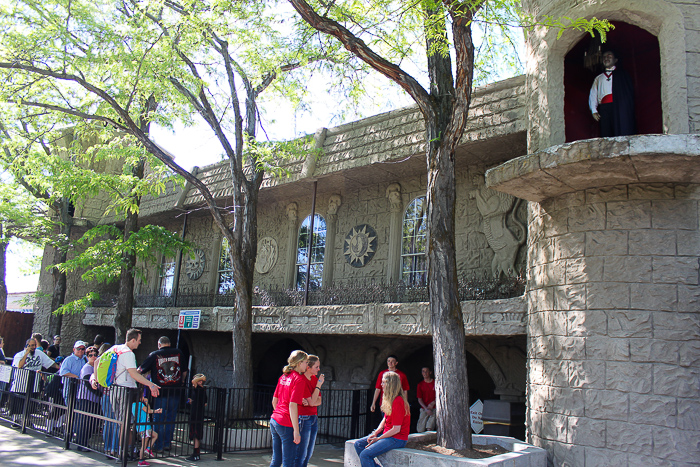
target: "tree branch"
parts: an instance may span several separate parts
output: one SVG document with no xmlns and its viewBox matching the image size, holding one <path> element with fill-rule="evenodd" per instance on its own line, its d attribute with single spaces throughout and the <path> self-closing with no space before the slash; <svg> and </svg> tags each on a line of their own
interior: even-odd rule
<svg viewBox="0 0 700 467">
<path fill-rule="evenodd" d="M 427 91 L 410 75 L 398 66 L 388 61 L 376 53 L 360 39 L 349 30 L 332 19 L 318 15 L 310 5 L 304 0 L 288 0 L 305 21 L 319 31 L 336 37 L 347 49 L 374 69 L 401 86 L 414 100 L 423 114 L 427 117 L 433 114 L 431 100 Z"/>
</svg>

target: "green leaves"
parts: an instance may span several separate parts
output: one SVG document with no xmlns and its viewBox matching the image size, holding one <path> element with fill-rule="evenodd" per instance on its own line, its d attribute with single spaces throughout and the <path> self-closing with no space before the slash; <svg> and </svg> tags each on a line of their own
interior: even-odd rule
<svg viewBox="0 0 700 467">
<path fill-rule="evenodd" d="M 179 235 L 163 227 L 154 225 L 148 225 L 141 227 L 138 231 L 133 233 L 125 240 L 120 229 L 112 225 L 106 225 L 90 228 L 74 245 L 77 251 L 75 257 L 57 266 L 61 272 L 69 272 L 82 271 L 81 278 L 87 282 L 95 281 L 99 283 L 113 283 L 119 279 L 123 267 L 129 265 L 124 259 L 125 254 L 133 254 L 140 260 L 141 268 L 131 272 L 138 277 L 143 277 L 146 268 L 153 265 L 157 260 L 158 255 L 173 256 L 181 250 L 187 253 L 193 248 L 193 244 L 180 239 Z"/>
</svg>

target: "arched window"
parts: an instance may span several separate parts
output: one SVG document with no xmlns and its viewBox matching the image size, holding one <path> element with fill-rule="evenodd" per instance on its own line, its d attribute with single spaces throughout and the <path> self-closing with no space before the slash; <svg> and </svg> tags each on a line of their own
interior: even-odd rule
<svg viewBox="0 0 700 467">
<path fill-rule="evenodd" d="M 427 203 L 425 197 L 418 197 L 411 202 L 406 209 L 403 222 L 402 231 L 401 279 L 405 283 L 411 285 L 425 285 L 427 278 L 427 259 L 425 254 L 426 250 L 427 226 Z"/>
<path fill-rule="evenodd" d="M 314 216 L 313 237 L 313 242 L 311 250 L 311 261 L 309 285 L 309 289 L 316 289 L 322 287 L 322 278 L 326 239 L 326 223 L 324 218 L 317 214 Z M 305 288 L 308 257 L 309 235 L 311 224 L 311 216 L 307 216 L 299 228 L 296 268 L 296 286 L 298 290 L 304 290 Z"/>
<path fill-rule="evenodd" d="M 233 266 L 230 258 L 228 240 L 224 237 L 221 242 L 221 246 L 218 267 L 218 294 L 224 294 L 233 293 L 235 285 L 233 274 Z"/>
</svg>

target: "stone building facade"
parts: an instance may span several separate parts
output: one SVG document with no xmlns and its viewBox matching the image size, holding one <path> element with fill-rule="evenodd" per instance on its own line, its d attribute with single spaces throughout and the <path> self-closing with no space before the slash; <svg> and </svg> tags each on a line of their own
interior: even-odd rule
<svg viewBox="0 0 700 467">
<path fill-rule="evenodd" d="M 536 17 L 554 16 L 610 18 L 629 38 L 609 36 L 627 56 L 626 67 L 635 73 L 641 86 L 658 73 L 656 96 L 647 109 L 659 109 L 656 121 L 641 119 L 644 135 L 572 141 L 570 130 L 588 115 L 585 102 L 577 103 L 572 74 L 586 74 L 578 48 L 592 50 L 583 33 L 536 30 L 527 35 L 527 74 L 475 90 L 467 131 L 457 153 L 457 264 L 461 274 L 479 276 L 526 271 L 525 295 L 504 299 L 463 301 L 472 396 L 526 403 L 528 441 L 547 449 L 552 466 L 700 465 L 700 3 L 686 0 L 598 0 L 592 1 L 524 0 L 523 7 Z M 313 278 L 319 288 L 420 280 L 420 200 L 426 189 L 423 124 L 417 109 L 410 107 L 317 132 L 313 137 L 320 154 L 287 162 L 288 177 L 266 179 L 260 194 L 259 243 L 255 283 L 262 293 L 295 288 L 304 271 L 298 246 L 306 244 L 315 186 L 315 211 L 324 243 L 313 248 Z M 413 387 L 419 381 L 421 365 L 430 364 L 432 351 L 427 303 L 399 303 L 388 299 L 357 304 L 255 306 L 253 330 L 255 382 L 273 383 L 289 350 L 300 347 L 320 355 L 327 378 L 335 388 L 368 388 L 390 354 L 396 354 Z M 201 197 L 190 187 L 173 187 L 160 198 L 143 200 L 140 219 L 166 226 L 198 246 L 195 258 L 164 258 L 156 265 L 147 265 L 148 279 L 136 286 L 138 296 L 178 295 L 182 300 L 227 289 L 225 263 L 221 261 L 221 236 L 201 209 Z M 180 340 L 197 370 L 206 372 L 217 385 L 226 386 L 231 365 L 231 307 L 224 304 L 181 306 L 156 301 L 136 307 L 132 324 L 146 331 L 141 353 L 151 351 L 161 333 L 175 338 L 180 309 L 201 309 L 203 318 L 200 330 L 181 333 Z M 63 334 L 72 338 L 110 330 L 114 310 L 105 305 L 65 319 Z M 198 169 L 197 175 L 223 203 L 231 194 L 225 163 Z M 69 299 L 81 296 L 90 286 L 72 278 Z M 37 330 L 42 332 L 47 313 L 37 306 Z M 636 51 L 631 43 L 652 44 L 652 50 Z M 50 277 L 42 277 L 41 290 L 50 290 Z"/>
</svg>

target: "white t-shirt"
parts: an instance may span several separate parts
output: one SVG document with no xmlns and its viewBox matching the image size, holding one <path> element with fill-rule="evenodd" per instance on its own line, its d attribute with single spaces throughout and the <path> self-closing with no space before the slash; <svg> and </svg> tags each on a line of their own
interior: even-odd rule
<svg viewBox="0 0 700 467">
<path fill-rule="evenodd" d="M 116 346 L 115 350 L 119 355 L 116 367 L 116 377 L 114 384 L 127 387 L 137 387 L 136 381 L 131 376 L 128 371 L 129 368 L 137 369 L 135 355 L 131 349 L 125 344 Z"/>
<path fill-rule="evenodd" d="M 33 355 L 28 355 L 23 368 L 27 370 L 38 371 L 44 368 L 49 368 L 55 363 L 52 359 L 46 355 L 43 351 L 36 349 Z M 13 383 L 11 388 L 11 392 L 25 392 L 28 379 L 26 375 L 21 375 L 16 372 L 14 378 Z M 13 359 L 12 367 L 18 367 L 20 362 L 24 356 L 26 349 L 16 353 Z M 37 375 L 35 379 L 34 389 L 33 392 L 39 392 L 39 383 L 41 378 Z"/>
</svg>

